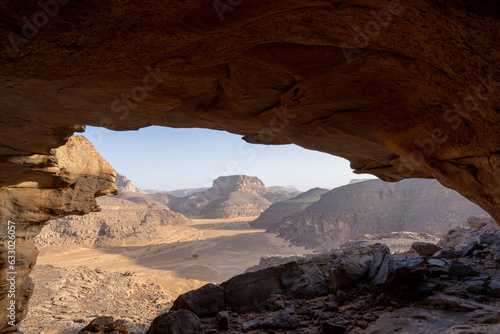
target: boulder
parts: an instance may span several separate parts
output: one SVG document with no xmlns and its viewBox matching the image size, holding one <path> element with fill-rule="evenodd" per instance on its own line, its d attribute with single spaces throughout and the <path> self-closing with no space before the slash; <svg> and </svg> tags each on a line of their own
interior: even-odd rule
<svg viewBox="0 0 500 334">
<path fill-rule="evenodd" d="M 498 234 L 490 233 L 485 233 L 481 235 L 480 236 L 480 242 L 481 244 L 494 245 L 500 245 L 500 236 L 496 235 Z"/>
<path fill-rule="evenodd" d="M 442 260 L 438 259 L 430 259 L 429 258 L 428 263 L 431 267 L 435 267 L 444 268 L 446 266 L 446 262 Z"/>
<path fill-rule="evenodd" d="M 102 334 L 130 334 L 130 330 L 126 324 L 125 320 L 117 320 L 115 321 L 113 317 L 107 316 L 103 316 L 95 319 L 91 321 L 88 325 L 78 332 L 78 334 L 89 334 L 93 333 Z"/>
<path fill-rule="evenodd" d="M 332 265 L 329 272 L 332 286 L 335 290 L 351 284 L 360 279 L 364 276 L 368 269 L 367 265 L 348 255 L 342 255 L 335 260 Z"/>
<path fill-rule="evenodd" d="M 329 292 L 329 288 L 323 274 L 313 262 L 303 262 L 300 264 L 294 262 L 283 265 L 285 270 L 280 279 L 285 294 L 300 299 L 312 299 L 321 296 L 327 295 Z"/>
<path fill-rule="evenodd" d="M 371 284 L 375 286 L 386 286 L 390 285 L 395 275 L 396 267 L 395 261 L 388 247 L 382 244 L 378 249 L 375 255 L 373 260 L 370 265 L 368 271 L 368 278 Z"/>
<path fill-rule="evenodd" d="M 488 288 L 492 295 L 493 295 L 496 297 L 500 297 L 500 277 L 493 277 L 488 285 Z"/>
<path fill-rule="evenodd" d="M 449 268 L 448 274 L 452 276 L 460 277 L 460 278 L 479 275 L 478 274 L 473 268 L 472 268 L 468 265 L 464 264 L 457 260 L 453 260 Z"/>
<path fill-rule="evenodd" d="M 487 280 L 488 281 L 489 277 L 478 277 L 466 281 L 463 283 L 463 287 L 469 292 L 473 294 L 479 295 L 482 294 L 486 294 L 487 290 L 486 285 Z"/>
<path fill-rule="evenodd" d="M 411 247 L 413 249 L 420 255 L 423 256 L 431 256 L 440 250 L 442 248 L 435 244 L 426 242 L 414 242 Z"/>
<path fill-rule="evenodd" d="M 485 248 L 482 245 L 475 241 L 474 241 L 472 242 L 471 242 L 461 249 L 460 252 L 462 256 L 469 256 L 474 254 L 472 253 L 476 250 L 481 250 Z"/>
<path fill-rule="evenodd" d="M 187 310 L 182 309 L 177 311 L 171 311 L 155 318 L 149 329 L 146 334 L 192 334 L 199 333 L 201 324 L 201 322 L 197 315 L 192 312 Z"/>
<path fill-rule="evenodd" d="M 260 328 L 262 325 L 260 320 L 258 319 L 253 319 L 247 321 L 242 324 L 242 328 L 243 332 L 246 332 Z"/>
<path fill-rule="evenodd" d="M 223 330 L 227 330 L 229 327 L 229 323 L 230 317 L 228 311 L 219 311 L 217 315 L 217 325 L 218 329 Z"/>
<path fill-rule="evenodd" d="M 433 255 L 434 258 L 450 259 L 454 259 L 458 257 L 454 248 L 450 247 L 446 247 L 441 249 L 434 254 Z"/>
<path fill-rule="evenodd" d="M 296 329 L 299 325 L 299 320 L 293 316 L 285 310 L 280 310 L 280 311 L 273 313 L 266 318 L 262 323 L 262 328 L 269 329 Z"/>
<path fill-rule="evenodd" d="M 284 294 L 281 284 L 280 279 L 285 270 L 282 265 L 277 267 L 272 267 L 249 273 L 238 275 L 221 284 L 225 288 L 224 296 L 225 306 L 230 307 L 232 311 L 242 313 L 248 312 L 254 310 L 260 303 L 268 298 L 273 294 Z"/>
<path fill-rule="evenodd" d="M 179 296 L 173 303 L 171 310 L 176 311 L 182 309 L 191 311 L 199 317 L 207 317 L 214 316 L 225 307 L 224 300 L 224 289 L 222 286 L 209 283 L 196 290 L 189 291 Z"/>
</svg>

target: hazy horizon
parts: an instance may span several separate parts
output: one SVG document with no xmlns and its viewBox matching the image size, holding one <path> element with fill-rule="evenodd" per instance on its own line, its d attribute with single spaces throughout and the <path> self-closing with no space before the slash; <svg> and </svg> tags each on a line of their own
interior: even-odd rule
<svg viewBox="0 0 500 334">
<path fill-rule="evenodd" d="M 170 191 L 180 189 L 210 187 L 214 179 L 220 176 L 240 174 L 258 177 L 267 186 L 293 186 L 303 192 L 316 187 L 333 188 L 347 184 L 352 179 L 376 178 L 368 174 L 354 174 L 349 166 L 349 161 L 339 157 L 316 151 L 308 150 L 295 145 L 261 145 L 249 144 L 242 140 L 241 136 L 222 131 L 203 129 L 177 129 L 153 126 L 135 131 L 114 131 L 88 126 L 84 134 L 97 150 L 113 167 L 116 171 L 131 180 L 136 187 L 147 190 Z"/>
</svg>

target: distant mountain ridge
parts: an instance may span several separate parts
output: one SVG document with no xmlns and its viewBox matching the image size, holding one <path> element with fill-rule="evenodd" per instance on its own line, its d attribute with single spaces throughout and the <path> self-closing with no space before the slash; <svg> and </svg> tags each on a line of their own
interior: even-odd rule
<svg viewBox="0 0 500 334">
<path fill-rule="evenodd" d="M 183 198 L 171 199 L 169 206 L 174 210 L 192 218 L 207 218 L 211 219 L 224 218 L 250 217 L 259 215 L 273 203 L 289 199 L 298 195 L 301 192 L 286 190 L 269 190 L 259 178 L 245 175 L 232 175 L 230 176 L 223 176 L 214 180 L 212 187 L 201 192 L 197 192 Z"/>
<path fill-rule="evenodd" d="M 275 223 L 293 214 L 301 211 L 311 204 L 317 202 L 323 194 L 327 193 L 330 190 L 319 188 L 314 188 L 291 199 L 273 204 L 260 215 L 257 219 L 250 223 L 253 228 L 266 229 L 270 227 Z"/>
<path fill-rule="evenodd" d="M 315 248 L 330 249 L 364 234 L 377 234 L 404 231 L 429 233 L 435 235 L 440 235 L 451 228 L 464 225 L 467 217 L 486 214 L 481 208 L 452 190 L 444 187 L 435 180 L 415 179 L 411 179 L 393 183 L 388 183 L 378 180 L 373 180 L 355 183 L 336 188 L 322 195 L 318 201 L 308 206 L 303 210 L 278 221 L 268 228 L 267 232 L 274 233 L 295 245 Z M 264 212 L 261 216 L 265 217 L 268 213 Z"/>
</svg>

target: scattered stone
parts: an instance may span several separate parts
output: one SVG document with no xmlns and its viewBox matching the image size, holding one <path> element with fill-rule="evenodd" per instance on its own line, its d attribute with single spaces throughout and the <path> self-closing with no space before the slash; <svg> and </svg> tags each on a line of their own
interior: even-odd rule
<svg viewBox="0 0 500 334">
<path fill-rule="evenodd" d="M 199 332 L 201 324 L 200 320 L 196 314 L 190 311 L 183 309 L 176 311 L 171 311 L 155 318 L 151 326 L 147 332 L 147 334 L 194 334 Z"/>
<path fill-rule="evenodd" d="M 276 314 L 272 314 L 265 319 L 262 323 L 262 327 L 266 329 L 296 329 L 299 325 L 299 320 L 284 310 L 280 310 Z"/>
<path fill-rule="evenodd" d="M 493 277 L 488 285 L 488 288 L 491 292 L 491 294 L 497 297 L 500 297 L 500 277 Z"/>
<path fill-rule="evenodd" d="M 328 321 L 326 321 L 322 323 L 323 334 L 342 334 L 346 333 L 347 329 L 346 327 L 340 325 L 334 324 Z"/>
<path fill-rule="evenodd" d="M 229 324 L 230 318 L 229 313 L 226 311 L 219 311 L 217 315 L 217 322 L 218 328 L 222 330 L 226 330 L 229 328 Z"/>
<path fill-rule="evenodd" d="M 182 309 L 188 310 L 194 313 L 199 317 L 205 317 L 214 316 L 221 310 L 223 310 L 225 306 L 224 301 L 224 289 L 222 286 L 209 283 L 196 290 L 189 291 L 179 296 L 174 302 L 171 309 L 172 311 L 176 311 Z"/>
<path fill-rule="evenodd" d="M 478 277 L 465 281 L 463 284 L 464 288 L 469 292 L 477 295 L 484 294 L 487 292 L 486 283 L 489 278 L 490 277 Z"/>
<path fill-rule="evenodd" d="M 468 265 L 464 264 L 457 260 L 453 260 L 449 268 L 448 274 L 452 276 L 460 277 L 460 278 L 473 276 L 477 276 L 478 274 L 477 272 Z"/>
<path fill-rule="evenodd" d="M 438 267 L 442 268 L 446 266 L 446 262 L 442 260 L 436 259 L 430 259 L 427 261 L 430 266 Z"/>
<path fill-rule="evenodd" d="M 444 248 L 441 249 L 434 254 L 433 255 L 434 258 L 449 259 L 454 259 L 458 257 L 458 256 L 454 248 L 448 247 Z"/>
<path fill-rule="evenodd" d="M 124 320 L 117 320 L 115 321 L 113 317 L 106 316 L 102 316 L 97 318 L 93 320 L 77 334 L 92 334 L 90 333 L 106 334 L 110 333 L 115 334 L 130 334 L 129 328 L 127 326 Z"/>
<path fill-rule="evenodd" d="M 333 289 L 338 289 L 350 285 L 356 281 L 362 278 L 368 269 L 367 265 L 359 261 L 348 255 L 342 255 L 335 260 L 330 269 L 330 278 L 332 285 Z"/>
<path fill-rule="evenodd" d="M 338 289 L 335 294 L 334 300 L 340 305 L 343 305 L 347 300 L 347 294 L 343 291 Z"/>
<path fill-rule="evenodd" d="M 285 301 L 281 300 L 278 300 L 274 302 L 274 310 L 277 311 L 278 311 L 285 308 L 286 306 Z"/>
<path fill-rule="evenodd" d="M 463 247 L 460 251 L 462 256 L 468 256 L 473 255 L 473 251 L 477 250 L 481 250 L 485 248 L 480 244 L 477 242 L 475 241 L 470 243 L 467 246 Z"/>
<path fill-rule="evenodd" d="M 481 235 L 480 236 L 480 242 L 481 244 L 494 245 L 500 245 L 500 236 L 497 235 L 492 233 L 485 233 Z"/>
<path fill-rule="evenodd" d="M 242 328 L 243 332 L 247 332 L 253 330 L 261 328 L 261 321 L 258 319 L 254 319 L 247 321 L 242 324 Z"/>
<path fill-rule="evenodd" d="M 411 247 L 413 249 L 420 255 L 423 256 L 431 256 L 440 250 L 442 248 L 435 244 L 426 242 L 414 242 Z"/>
<path fill-rule="evenodd" d="M 333 301 L 334 302 L 325 302 L 324 307 L 325 310 L 330 311 L 338 311 L 339 309 L 339 304 L 337 302 Z"/>
</svg>

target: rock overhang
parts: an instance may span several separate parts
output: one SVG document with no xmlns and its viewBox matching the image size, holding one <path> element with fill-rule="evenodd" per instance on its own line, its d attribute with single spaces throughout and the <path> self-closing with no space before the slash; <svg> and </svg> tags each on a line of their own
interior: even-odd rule
<svg viewBox="0 0 500 334">
<path fill-rule="evenodd" d="M 500 63 L 498 6 L 495 1 L 472 2 L 455 0 L 405 2 L 369 1 L 273 1 L 232 2 L 233 6 L 220 15 L 211 2 L 185 1 L 177 3 L 158 1 L 99 2 L 95 0 L 77 2 L 28 0 L 21 2 L 0 2 L 2 47 L 0 51 L 0 181 L 3 203 L 15 203 L 16 210 L 0 210 L 1 223 L 11 218 L 35 225 L 64 214 L 96 211 L 94 196 L 112 192 L 111 178 L 75 188 L 77 177 L 70 171 L 64 175 L 55 171 L 62 167 L 53 150 L 66 145 L 74 132 L 82 131 L 85 124 L 117 130 L 130 130 L 152 125 L 176 127 L 200 127 L 223 130 L 242 135 L 250 143 L 281 144 L 294 143 L 306 148 L 341 156 L 349 160 L 356 172 L 373 174 L 388 182 L 412 177 L 433 178 L 479 204 L 499 222 L 500 178 L 500 138 L 497 133 L 500 123 Z M 30 213 L 42 199 L 46 199 L 42 218 Z M 35 227 L 26 237 L 37 234 Z"/>
</svg>

